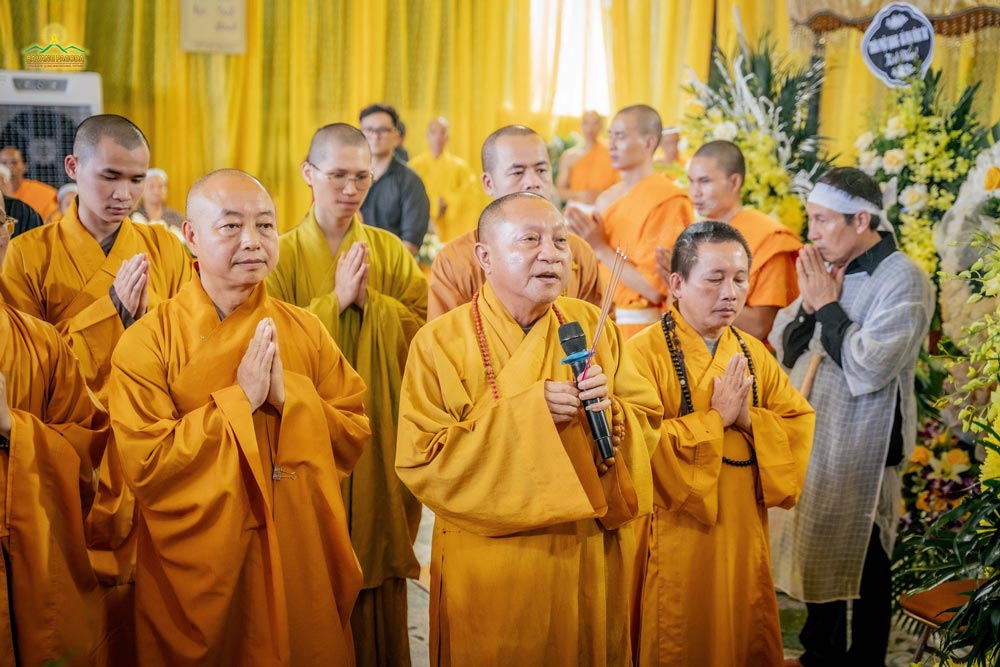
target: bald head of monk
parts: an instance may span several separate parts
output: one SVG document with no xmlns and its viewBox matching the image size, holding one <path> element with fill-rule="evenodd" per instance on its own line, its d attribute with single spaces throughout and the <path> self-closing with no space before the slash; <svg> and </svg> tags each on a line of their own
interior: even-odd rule
<svg viewBox="0 0 1000 667">
<path fill-rule="evenodd" d="M 512 193 L 499 198 L 485 208 L 479 219 L 476 256 L 488 282 L 508 311 L 522 327 L 529 326 L 538 319 L 564 290 L 571 270 L 571 261 L 567 225 L 561 214 L 549 200 L 532 193 Z"/>
<path fill-rule="evenodd" d="M 522 125 L 509 125 L 495 131 L 487 137 L 482 147 L 482 183 L 485 190 L 492 198 L 499 198 L 516 192 L 532 192 L 547 199 L 551 196 L 552 182 L 552 169 L 547 147 L 543 139 L 533 130 Z"/>
<path fill-rule="evenodd" d="M 364 201 L 373 182 L 371 149 L 364 134 L 358 129 L 346 123 L 333 123 L 316 130 L 311 143 L 307 159 L 301 165 L 301 173 L 312 191 L 314 200 L 314 210 L 318 223 L 325 229 L 349 223 Z"/>
<path fill-rule="evenodd" d="M 744 181 L 746 168 L 743 154 L 736 145 L 729 141 L 717 140 L 702 145 L 694 155 L 688 167 L 689 184 L 689 193 L 696 211 L 704 219 L 715 220 L 728 223 L 742 209 L 741 191 Z"/>
<path fill-rule="evenodd" d="M 622 171 L 645 169 L 652 170 L 653 155 L 660 142 L 662 130 L 662 123 L 658 112 L 648 105 L 633 105 L 622 109 L 615 115 L 609 128 L 609 150 L 613 168 Z"/>
<path fill-rule="evenodd" d="M 79 220 L 99 242 L 113 233 L 134 208 L 143 193 L 150 157 L 148 142 L 142 132 L 129 120 L 118 115 L 106 114 L 91 117 L 83 121 L 76 132 L 72 154 L 65 157 L 65 169 L 70 178 L 77 182 L 78 190 Z"/>
<path fill-rule="evenodd" d="M 430 152 L 435 158 L 439 157 L 445 148 L 450 137 L 448 121 L 442 117 L 438 117 L 431 120 L 427 127 L 426 138 Z"/>
<path fill-rule="evenodd" d="M 12 192 L 19 189 L 22 183 L 27 167 L 21 152 L 17 147 L 11 146 L 5 146 L 0 151 L 0 164 L 6 167 L 9 171 L 10 187 Z"/>
<path fill-rule="evenodd" d="M 585 140 L 588 145 L 593 145 L 597 140 L 604 127 L 604 120 L 602 116 L 595 111 L 587 111 L 582 115 L 581 122 L 581 130 Z"/>
<path fill-rule="evenodd" d="M 219 309 L 227 313 L 246 300 L 251 290 L 267 276 L 278 262 L 278 237 L 275 208 L 272 198 L 260 182 L 248 173 L 233 169 L 222 169 L 202 177 L 192 185 L 187 197 L 186 216 L 182 229 L 185 240 L 198 261 L 198 270 L 205 290 Z"/>
</svg>

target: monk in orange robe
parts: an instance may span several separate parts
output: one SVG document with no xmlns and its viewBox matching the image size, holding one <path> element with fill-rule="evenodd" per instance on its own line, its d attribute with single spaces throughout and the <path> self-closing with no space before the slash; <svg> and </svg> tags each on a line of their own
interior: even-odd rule
<svg viewBox="0 0 1000 667">
<path fill-rule="evenodd" d="M 182 245 L 165 227 L 135 224 L 127 217 L 141 195 L 149 164 L 149 144 L 140 129 L 124 117 L 100 114 L 86 119 L 77 130 L 72 154 L 65 157 L 66 173 L 78 183 L 78 197 L 62 219 L 12 239 L 3 265 L 0 292 L 12 307 L 55 325 L 77 358 L 88 386 L 106 405 L 111 354 L 123 332 L 145 314 L 146 309 L 177 293 L 191 277 L 190 257 Z M 135 505 L 122 476 L 116 455 L 102 459 L 98 492 L 87 520 L 93 565 L 103 583 L 118 587 L 107 594 L 108 625 L 122 626 L 132 617 L 130 580 L 134 562 L 134 536 L 131 531 Z M 124 665 L 132 651 L 129 645 L 121 643 L 113 663 Z"/>
<path fill-rule="evenodd" d="M 139 538 L 135 582 L 136 639 L 139 665 L 181 667 L 188 665 L 354 665 L 349 619 L 361 582 L 361 570 L 351 547 L 339 481 L 350 473 L 371 433 L 363 410 L 364 382 L 350 367 L 320 322 L 302 309 L 268 297 L 263 281 L 278 260 L 278 239 L 273 200 L 255 178 L 235 170 L 220 170 L 198 180 L 189 194 L 183 235 L 198 260 L 198 274 L 172 299 L 159 305 L 125 333 L 114 353 L 109 395 L 113 429 L 126 476 L 137 500 Z"/>
<path fill-rule="evenodd" d="M 487 138 L 482 147 L 482 186 L 490 197 L 498 198 L 516 192 L 532 192 L 550 199 L 552 189 L 551 166 L 546 145 L 537 133 L 525 126 L 511 125 L 498 129 Z M 431 271 L 428 301 L 428 321 L 469 301 L 485 283 L 485 277 L 475 257 L 476 230 L 470 230 L 444 246 L 435 258 Z M 597 258 L 586 242 L 572 234 L 569 238 L 572 266 L 565 287 L 565 295 L 600 305 L 603 293 Z"/>
<path fill-rule="evenodd" d="M 425 321 L 427 283 L 419 267 L 401 240 L 389 231 L 362 224 L 358 212 L 372 182 L 370 146 L 360 130 L 340 122 L 320 128 L 314 135 L 302 172 L 313 193 L 314 204 L 300 224 L 279 238 L 280 261 L 265 283 L 271 296 L 305 308 L 316 315 L 369 388 L 364 403 L 371 422 L 372 442 L 342 486 L 352 542 L 365 577 L 351 623 L 358 667 L 405 667 L 410 664 L 407 605 L 407 578 L 418 578 L 420 567 L 412 547 L 420 524 L 421 506 L 399 480 L 394 468 L 399 387 L 410 341 Z"/>
<path fill-rule="evenodd" d="M 84 520 L 94 500 L 97 469 L 104 454 L 108 418 L 87 388 L 74 356 L 53 326 L 17 311 L 0 299 L 0 428 L 0 499 L 0 577 L 0 667 L 51 664 L 86 666 L 110 664 L 105 648 L 116 641 L 114 629 L 104 625 L 103 591 L 89 562 Z M 7 247 L 9 235 L 6 225 L 0 224 L 0 261 Z M 4 205 L 0 197 L 0 223 L 5 219 Z"/>
<path fill-rule="evenodd" d="M 797 502 L 804 484 L 816 415 L 762 343 L 732 325 L 747 295 L 750 270 L 750 253 L 740 233 L 725 223 L 705 222 L 690 226 L 675 243 L 669 284 L 675 303 L 659 322 L 630 339 L 625 348 L 639 371 L 657 387 L 662 406 L 649 418 L 659 429 L 659 445 L 653 453 L 654 509 L 639 534 L 635 605 L 640 611 L 635 637 L 638 666 L 695 665 L 702 667 L 752 667 L 781 665 L 783 653 L 776 595 L 770 567 L 767 518 L 768 507 L 791 507 Z"/>
<path fill-rule="evenodd" d="M 19 149 L 13 146 L 6 146 L 0 152 L 0 163 L 8 168 L 11 174 L 10 181 L 11 192 L 7 194 L 26 203 L 37 212 L 44 222 L 48 222 L 58 212 L 57 189 L 45 183 L 23 177 L 27 169 L 27 165 Z"/>
<path fill-rule="evenodd" d="M 795 262 L 802 244 L 793 232 L 778 221 L 758 211 L 742 206 L 741 192 L 746 170 L 744 158 L 739 148 L 731 142 L 718 140 L 707 143 L 699 148 L 689 164 L 690 194 L 697 212 L 703 219 L 728 223 L 740 231 L 748 242 L 752 258 L 752 264 L 746 305 L 734 324 L 760 340 L 766 341 L 777 312 L 794 301 L 798 295 L 798 285 Z"/>
<path fill-rule="evenodd" d="M 614 296 L 616 320 L 627 339 L 657 320 L 667 302 L 668 288 L 656 272 L 656 246 L 671 247 L 682 230 L 694 220 L 694 212 L 689 199 L 668 177 L 654 172 L 653 155 L 660 141 L 662 124 L 658 113 L 649 106 L 638 105 L 624 108 L 616 114 L 609 129 L 611 160 L 622 175 L 622 182 L 603 192 L 597 199 L 595 212 L 591 215 L 575 207 L 568 207 L 566 213 L 571 229 L 589 243 L 602 264 L 602 272 L 605 276 L 615 263 L 615 250 L 620 248 L 628 257 Z"/>
<path fill-rule="evenodd" d="M 472 300 L 427 324 L 414 339 L 402 385 L 396 467 L 401 479 L 436 515 L 432 549 L 430 617 L 432 666 L 581 665 L 631 665 L 628 590 L 635 535 L 628 521 L 650 510 L 649 443 L 656 439 L 638 407 L 656 412 L 652 385 L 638 379 L 627 357 L 621 354 L 622 338 L 612 322 L 604 329 L 588 376 L 576 384 L 557 341 L 561 322 L 578 321 L 590 343 L 594 335 L 599 309 L 579 300 L 560 296 L 569 268 L 568 231 L 560 213 L 548 201 L 531 193 L 514 193 L 490 203 L 480 218 L 476 255 L 488 282 Z M 593 442 L 580 402 L 600 398 L 589 409 L 606 413 L 616 446 L 613 458 L 603 460 Z"/>
<path fill-rule="evenodd" d="M 556 185 L 559 196 L 564 202 L 574 201 L 593 205 L 599 194 L 621 180 L 618 171 L 613 167 L 607 145 L 598 138 L 604 126 L 604 120 L 596 111 L 587 111 L 582 115 L 581 128 L 584 141 L 583 146 L 575 146 L 566 150 L 560 158 L 558 176 Z"/>
</svg>

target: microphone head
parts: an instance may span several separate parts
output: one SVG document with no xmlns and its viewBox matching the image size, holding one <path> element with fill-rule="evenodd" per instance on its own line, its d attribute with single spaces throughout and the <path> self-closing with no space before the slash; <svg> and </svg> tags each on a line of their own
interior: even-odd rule
<svg viewBox="0 0 1000 667">
<path fill-rule="evenodd" d="M 564 352 L 569 355 L 581 352 L 587 349 L 586 338 L 580 322 L 568 322 L 560 326 L 558 332 L 561 346 Z"/>
</svg>

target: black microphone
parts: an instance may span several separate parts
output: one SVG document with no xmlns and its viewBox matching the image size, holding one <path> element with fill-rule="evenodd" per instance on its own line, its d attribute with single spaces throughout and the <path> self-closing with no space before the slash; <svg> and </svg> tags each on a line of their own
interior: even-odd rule
<svg viewBox="0 0 1000 667">
<path fill-rule="evenodd" d="M 585 334 L 579 322 L 568 322 L 560 326 L 558 332 L 561 345 L 567 356 L 562 359 L 562 364 L 570 364 L 574 377 L 579 378 L 587 366 L 590 355 L 587 347 Z M 602 459 L 608 459 L 614 457 L 614 450 L 606 417 L 603 411 L 596 411 L 585 410 L 593 437 L 597 444 Z M 593 398 L 583 402 L 584 407 L 597 403 L 601 399 Z"/>
</svg>

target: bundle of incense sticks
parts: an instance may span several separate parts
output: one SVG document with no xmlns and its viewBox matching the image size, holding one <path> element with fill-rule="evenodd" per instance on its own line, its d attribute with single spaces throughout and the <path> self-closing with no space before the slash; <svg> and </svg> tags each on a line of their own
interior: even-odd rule
<svg viewBox="0 0 1000 667">
<path fill-rule="evenodd" d="M 614 302 L 614 297 L 618 283 L 626 263 L 627 257 L 624 251 L 619 246 L 615 251 L 615 258 L 608 284 L 605 293 L 598 322 L 586 365 L 579 379 L 585 379 L 592 362 L 595 351 L 606 321 Z"/>
</svg>

